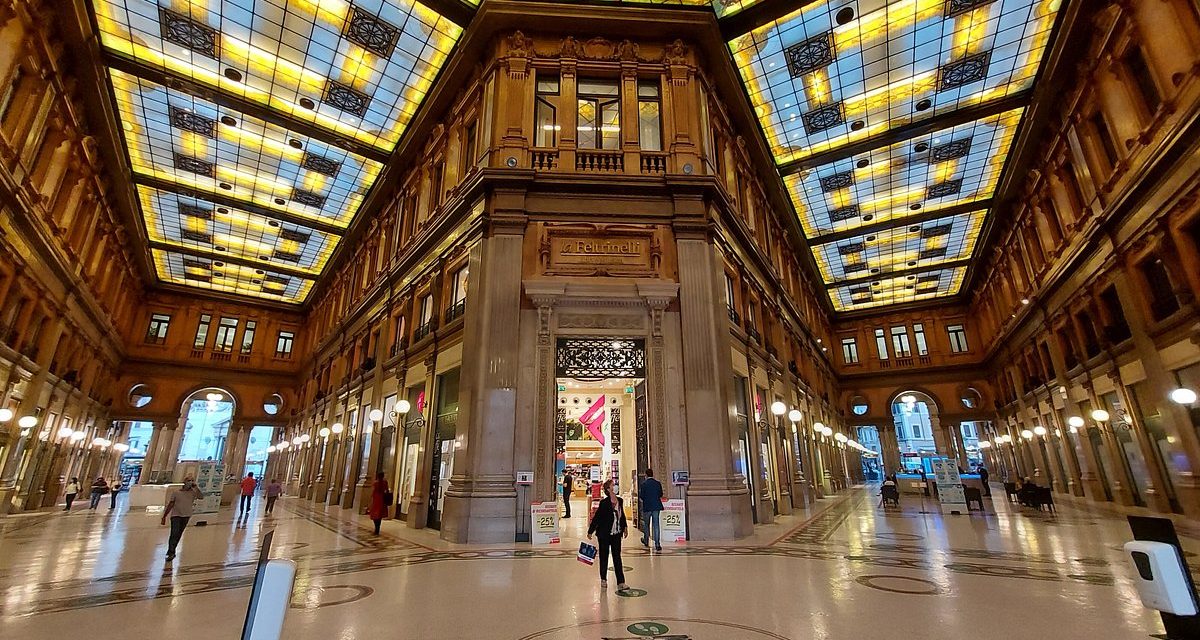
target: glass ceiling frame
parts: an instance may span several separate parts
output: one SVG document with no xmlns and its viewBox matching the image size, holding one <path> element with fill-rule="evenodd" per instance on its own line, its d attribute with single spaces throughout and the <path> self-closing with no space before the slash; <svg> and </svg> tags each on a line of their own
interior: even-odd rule
<svg viewBox="0 0 1200 640">
<path fill-rule="evenodd" d="M 462 32 L 462 26 L 415 0 L 91 0 L 113 101 L 156 274 L 162 282 L 292 304 L 302 304 L 327 265 Z"/>
<path fill-rule="evenodd" d="M 855 2 L 811 1 L 791 5 L 764 0 L 751 7 L 755 22 L 747 23 L 735 17 L 743 32 L 726 34 L 733 59 L 836 312 L 924 301 L 958 295 L 992 204 L 1062 10 L 1063 0 L 859 0 Z"/>
</svg>

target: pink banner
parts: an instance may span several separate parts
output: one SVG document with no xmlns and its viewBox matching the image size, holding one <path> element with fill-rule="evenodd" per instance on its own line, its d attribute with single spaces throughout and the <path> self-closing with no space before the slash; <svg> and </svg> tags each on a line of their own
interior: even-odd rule
<svg viewBox="0 0 1200 640">
<path fill-rule="evenodd" d="M 607 396 L 601 395 L 593 405 L 580 417 L 580 421 L 591 435 L 603 446 L 605 443 L 605 439 L 602 428 L 606 415 L 604 408 Z"/>
</svg>

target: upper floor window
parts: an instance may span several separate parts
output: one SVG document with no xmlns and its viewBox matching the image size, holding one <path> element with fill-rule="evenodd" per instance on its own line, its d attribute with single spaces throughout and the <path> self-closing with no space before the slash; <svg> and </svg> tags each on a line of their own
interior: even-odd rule
<svg viewBox="0 0 1200 640">
<path fill-rule="evenodd" d="M 219 322 L 215 340 L 213 347 L 215 351 L 228 352 L 232 351 L 238 324 L 238 320 L 234 318 L 230 318 L 222 317 Z"/>
<path fill-rule="evenodd" d="M 0 121 L 6 121 L 17 97 L 21 93 L 21 89 L 25 86 L 27 80 L 30 76 L 21 65 L 17 65 L 15 68 L 3 93 L 0 97 Z"/>
<path fill-rule="evenodd" d="M 577 87 L 577 147 L 581 149 L 595 149 L 616 150 L 620 148 L 620 99 L 618 83 L 614 80 L 592 79 L 579 79 Z"/>
<path fill-rule="evenodd" d="M 433 310 L 433 296 L 428 294 L 420 298 L 418 314 L 418 328 L 426 326 L 432 320 Z"/>
<path fill-rule="evenodd" d="M 453 275 L 451 283 L 451 292 L 450 303 L 446 312 L 446 321 L 448 322 L 462 316 L 465 310 L 466 297 L 467 293 L 467 284 L 468 268 L 464 267 L 457 270 Z"/>
<path fill-rule="evenodd" d="M 1107 164 L 1105 169 L 1109 170 L 1116 164 L 1120 157 L 1110 129 L 1101 111 L 1097 108 L 1088 118 L 1088 122 L 1099 148 Z"/>
<path fill-rule="evenodd" d="M 902 358 L 911 357 L 911 351 L 909 339 L 906 326 L 893 326 L 891 330 L 893 349 L 896 356 Z"/>
<path fill-rule="evenodd" d="M 912 328 L 913 330 L 913 335 L 918 356 L 924 356 L 928 355 L 928 350 L 926 338 L 922 323 L 914 323 Z"/>
<path fill-rule="evenodd" d="M 207 342 L 207 338 L 209 327 L 211 323 L 211 315 L 207 314 L 201 314 L 195 337 L 193 348 L 197 350 L 203 349 Z"/>
<path fill-rule="evenodd" d="M 477 132 L 476 123 L 473 121 L 464 129 L 462 145 L 463 149 L 462 155 L 463 175 L 469 172 L 476 165 L 477 159 Z"/>
<path fill-rule="evenodd" d="M 1163 102 L 1163 98 L 1150 68 L 1140 47 L 1131 45 L 1122 60 L 1127 71 L 1128 79 L 1134 83 L 1138 96 L 1150 116 L 1156 113 Z"/>
<path fill-rule="evenodd" d="M 256 331 L 256 321 L 247 320 L 243 334 L 243 337 L 240 349 L 240 354 L 250 354 L 252 350 Z"/>
<path fill-rule="evenodd" d="M 557 110 L 559 101 L 560 89 L 559 78 L 555 77 L 542 78 L 540 76 L 537 80 L 535 106 L 535 116 L 534 147 L 553 147 L 557 145 L 557 134 L 560 129 L 557 119 Z"/>
<path fill-rule="evenodd" d="M 644 80 L 638 83 L 639 142 L 641 150 L 662 151 L 663 145 L 661 127 L 661 106 L 660 87 L 658 81 Z"/>
<path fill-rule="evenodd" d="M 951 351 L 954 353 L 962 353 L 968 350 L 967 336 L 963 325 L 949 325 L 947 328 Z"/>
<path fill-rule="evenodd" d="M 881 360 L 887 360 L 889 357 L 886 337 L 884 329 L 878 327 L 874 332 L 877 349 L 878 358 Z"/>
<path fill-rule="evenodd" d="M 1161 258 L 1151 256 L 1137 265 L 1148 285 L 1151 315 L 1156 320 L 1161 320 L 1169 316 L 1179 309 L 1180 305 L 1172 287 L 1172 280 Z"/>
<path fill-rule="evenodd" d="M 444 174 L 444 163 L 437 163 L 433 169 L 431 177 L 431 187 L 430 196 L 431 200 L 430 209 L 434 208 L 441 204 L 444 194 L 443 184 Z"/>
<path fill-rule="evenodd" d="M 280 331 L 278 334 L 275 356 L 281 358 L 288 358 L 292 354 L 294 339 L 294 333 L 289 331 Z"/>
<path fill-rule="evenodd" d="M 151 316 L 145 340 L 147 343 L 158 344 L 164 344 L 170 322 L 170 316 L 165 314 L 156 314 L 151 314 Z"/>
<path fill-rule="evenodd" d="M 728 308 L 733 309 L 735 308 L 735 286 L 733 278 L 727 271 L 724 275 L 725 283 L 725 299 Z"/>
<path fill-rule="evenodd" d="M 857 343 L 855 338 L 844 338 L 841 342 L 844 363 L 849 364 L 855 364 L 859 362 L 859 358 L 857 348 Z"/>
</svg>

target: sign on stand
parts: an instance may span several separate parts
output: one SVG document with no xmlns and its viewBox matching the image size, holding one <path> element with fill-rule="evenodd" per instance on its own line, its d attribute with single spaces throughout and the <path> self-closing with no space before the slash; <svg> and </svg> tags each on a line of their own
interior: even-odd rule
<svg viewBox="0 0 1200 640">
<path fill-rule="evenodd" d="M 687 538 L 685 510 L 685 501 L 681 499 L 671 499 L 663 502 L 663 510 L 660 517 L 663 542 L 685 542 Z"/>
<path fill-rule="evenodd" d="M 535 545 L 542 544 L 560 544 L 559 527 L 559 507 L 557 501 L 548 502 L 536 503 L 531 504 L 531 515 L 532 527 L 531 543 Z"/>
<path fill-rule="evenodd" d="M 959 474 L 956 460 L 944 457 L 935 457 L 931 459 L 937 485 L 938 495 L 943 513 L 952 513 L 959 514 L 968 512 L 963 485 Z"/>
<path fill-rule="evenodd" d="M 205 461 L 198 464 L 196 485 L 204 495 L 203 499 L 196 502 L 194 511 L 195 515 L 219 512 L 224 476 L 224 464 L 220 462 Z"/>
</svg>

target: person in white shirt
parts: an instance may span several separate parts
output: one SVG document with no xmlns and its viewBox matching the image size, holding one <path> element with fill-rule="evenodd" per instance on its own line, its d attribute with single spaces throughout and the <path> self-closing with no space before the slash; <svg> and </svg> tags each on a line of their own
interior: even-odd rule
<svg viewBox="0 0 1200 640">
<path fill-rule="evenodd" d="M 171 516 L 171 528 L 166 559 L 169 563 L 175 558 L 177 546 L 188 523 L 194 512 L 194 501 L 205 497 L 194 483 L 194 479 L 189 476 L 184 478 L 183 486 L 172 493 L 167 504 L 160 524 L 166 525 L 168 516 Z"/>
<path fill-rule="evenodd" d="M 70 511 L 73 502 L 81 489 L 81 486 L 77 477 L 72 477 L 66 486 L 65 503 L 64 511 Z"/>
</svg>

